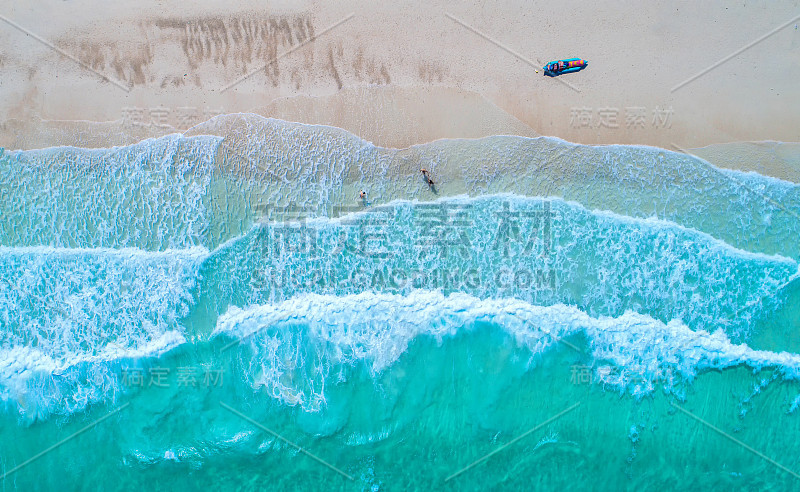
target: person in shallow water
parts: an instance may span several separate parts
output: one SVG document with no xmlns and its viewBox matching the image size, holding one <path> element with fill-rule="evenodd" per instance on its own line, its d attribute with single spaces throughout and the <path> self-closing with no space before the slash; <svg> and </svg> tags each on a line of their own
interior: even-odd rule
<svg viewBox="0 0 800 492">
<path fill-rule="evenodd" d="M 422 174 L 426 180 L 429 187 L 433 187 L 435 183 L 434 182 L 430 176 L 428 171 L 424 168 L 422 168 L 421 171 Z"/>
<path fill-rule="evenodd" d="M 359 198 L 362 200 L 366 200 L 366 194 L 362 189 L 359 193 Z"/>
</svg>

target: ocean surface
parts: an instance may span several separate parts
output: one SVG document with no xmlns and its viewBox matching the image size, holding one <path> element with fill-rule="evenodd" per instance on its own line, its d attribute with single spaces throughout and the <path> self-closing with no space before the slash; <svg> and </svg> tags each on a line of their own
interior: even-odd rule
<svg viewBox="0 0 800 492">
<path fill-rule="evenodd" d="M 800 185 L 757 174 L 726 170 L 684 154 L 643 146 L 582 146 L 556 139 L 498 136 L 475 140 L 443 140 L 402 150 L 379 148 L 341 130 L 239 115 L 191 136 L 175 135 L 110 149 L 53 148 L 0 154 L 0 490 L 86 490 L 799 490 L 800 474 Z M 437 184 L 430 189 L 418 169 L 427 168 Z"/>
</svg>

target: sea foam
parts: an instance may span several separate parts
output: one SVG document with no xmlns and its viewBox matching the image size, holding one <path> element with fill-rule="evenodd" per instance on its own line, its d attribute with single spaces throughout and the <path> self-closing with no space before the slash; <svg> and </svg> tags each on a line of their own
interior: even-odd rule
<svg viewBox="0 0 800 492">
<path fill-rule="evenodd" d="M 800 377 L 800 354 L 753 350 L 745 344 L 735 344 L 721 331 L 692 330 L 678 321 L 664 323 L 630 311 L 618 317 L 591 317 L 577 308 L 563 305 L 537 306 L 516 299 L 480 299 L 461 293 L 447 295 L 434 291 L 416 290 L 407 295 L 364 293 L 344 297 L 308 294 L 274 305 L 251 306 L 244 309 L 233 307 L 219 319 L 214 335 L 230 337 L 247 349 L 249 379 L 255 387 L 263 387 L 274 397 L 288 404 L 298 404 L 310 411 L 319 410 L 325 403 L 326 378 L 336 379 L 336 366 L 366 363 L 375 376 L 392 366 L 406 351 L 416 337 L 430 337 L 441 342 L 482 322 L 499 326 L 533 354 L 542 354 L 557 347 L 582 353 L 584 345 L 575 335 L 582 335 L 589 342 L 584 355 L 590 357 L 596 382 L 638 396 L 649 394 L 659 386 L 670 392 L 678 382 L 690 381 L 702 371 L 744 366 L 757 370 L 769 367 L 777 369 L 787 380 Z"/>
</svg>

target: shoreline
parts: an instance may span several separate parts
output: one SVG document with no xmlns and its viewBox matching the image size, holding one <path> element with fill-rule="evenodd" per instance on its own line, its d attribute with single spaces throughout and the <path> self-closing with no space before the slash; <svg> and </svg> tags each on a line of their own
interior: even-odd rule
<svg viewBox="0 0 800 492">
<path fill-rule="evenodd" d="M 414 143 L 403 147 L 386 146 L 369 140 L 351 130 L 330 124 L 301 122 L 263 116 L 256 113 L 238 113 L 218 116 L 183 131 L 173 128 L 144 127 L 134 128 L 126 127 L 117 122 L 42 121 L 37 127 L 40 131 L 50 125 L 53 133 L 38 141 L 51 145 L 22 148 L 1 147 L 7 152 L 25 151 L 39 151 L 61 147 L 91 150 L 105 150 L 136 145 L 148 140 L 177 135 L 185 137 L 212 136 L 227 138 L 231 136 L 231 125 L 249 121 L 258 121 L 260 125 L 269 125 L 272 120 L 279 126 L 298 126 L 307 127 L 311 133 L 318 128 L 321 135 L 328 132 L 341 133 L 344 138 L 361 140 L 379 150 L 399 155 L 416 152 L 461 141 L 479 141 L 497 137 L 511 137 L 534 140 L 544 139 L 559 145 L 569 145 L 590 148 L 636 148 L 661 150 L 700 158 L 720 170 L 726 169 L 744 172 L 755 172 L 762 175 L 795 184 L 800 183 L 800 142 L 762 141 L 742 141 L 712 144 L 697 148 L 680 149 L 675 146 L 668 148 L 645 144 L 621 144 L 617 143 L 587 144 L 573 142 L 558 136 L 538 135 L 532 132 L 528 136 L 511 133 L 471 136 L 443 136 L 430 141 Z M 62 126 L 82 126 L 81 131 L 68 134 L 58 129 Z M 83 140 L 75 135 L 91 135 L 90 139 Z M 108 142 L 108 135 L 114 135 L 118 141 Z M 92 131 L 99 127 L 103 132 Z"/>
</svg>

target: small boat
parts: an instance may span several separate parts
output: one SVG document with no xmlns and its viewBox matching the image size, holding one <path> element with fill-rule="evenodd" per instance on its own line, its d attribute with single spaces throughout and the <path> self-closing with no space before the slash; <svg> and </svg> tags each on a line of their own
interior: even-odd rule
<svg viewBox="0 0 800 492">
<path fill-rule="evenodd" d="M 544 76 L 545 75 L 552 77 L 567 73 L 577 72 L 583 69 L 588 65 L 588 61 L 578 58 L 559 60 L 550 62 L 543 67 Z"/>
</svg>

